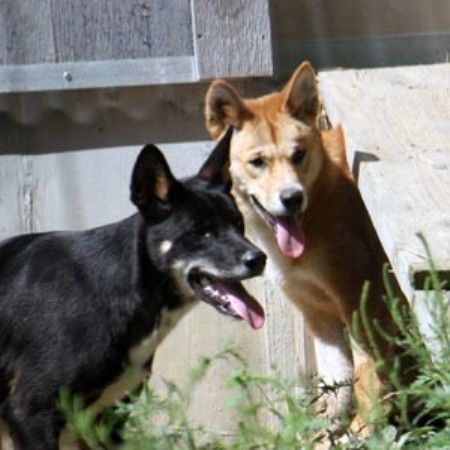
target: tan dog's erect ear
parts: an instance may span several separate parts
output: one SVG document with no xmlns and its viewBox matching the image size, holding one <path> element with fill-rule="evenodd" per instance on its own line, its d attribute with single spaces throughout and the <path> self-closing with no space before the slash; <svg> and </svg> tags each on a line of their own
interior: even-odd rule
<svg viewBox="0 0 450 450">
<path fill-rule="evenodd" d="M 232 126 L 236 129 L 240 129 L 244 121 L 252 118 L 252 114 L 246 106 L 237 91 L 229 84 L 223 80 L 215 80 L 209 88 L 206 95 L 205 108 L 206 127 L 213 138 L 216 139 L 225 131 L 228 126 Z"/>
<path fill-rule="evenodd" d="M 296 70 L 289 81 L 283 89 L 283 93 L 285 97 L 284 106 L 287 111 L 295 118 L 310 125 L 313 125 L 319 112 L 319 95 L 314 71 L 309 62 L 303 62 Z"/>
</svg>

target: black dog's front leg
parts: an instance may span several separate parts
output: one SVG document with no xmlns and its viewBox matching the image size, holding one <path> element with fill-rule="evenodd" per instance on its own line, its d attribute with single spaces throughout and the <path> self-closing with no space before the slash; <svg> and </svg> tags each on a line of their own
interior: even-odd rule
<svg viewBox="0 0 450 450">
<path fill-rule="evenodd" d="M 38 409 L 20 405 L 12 399 L 4 405 L 3 417 L 5 422 L 8 426 L 14 446 L 14 450 L 58 450 L 59 446 L 58 441 L 62 423 L 59 413 L 56 408 Z"/>
</svg>

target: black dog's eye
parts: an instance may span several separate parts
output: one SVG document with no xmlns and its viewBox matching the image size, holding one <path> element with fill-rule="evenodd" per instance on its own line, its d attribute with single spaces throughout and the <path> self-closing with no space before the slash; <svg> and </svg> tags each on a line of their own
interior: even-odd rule
<svg viewBox="0 0 450 450">
<path fill-rule="evenodd" d="M 203 234 L 203 238 L 206 239 L 211 239 L 212 237 L 212 233 L 210 232 L 206 232 Z"/>
<path fill-rule="evenodd" d="M 266 164 L 263 158 L 261 157 L 257 157 L 249 161 L 251 165 L 252 165 L 257 168 L 261 168 L 265 167 L 265 163 Z"/>
<path fill-rule="evenodd" d="M 291 160 L 293 164 L 300 164 L 303 160 L 305 156 L 306 153 L 305 150 L 299 147 L 297 147 L 291 157 Z"/>
</svg>

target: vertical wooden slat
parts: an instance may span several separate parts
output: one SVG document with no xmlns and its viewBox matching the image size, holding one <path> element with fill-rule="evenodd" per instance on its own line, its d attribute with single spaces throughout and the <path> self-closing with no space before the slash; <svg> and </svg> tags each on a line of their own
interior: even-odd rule
<svg viewBox="0 0 450 450">
<path fill-rule="evenodd" d="M 192 55 L 193 51 L 189 0 L 133 0 L 129 1 L 117 0 L 51 0 L 57 56 L 59 62 L 75 61 L 144 58 L 148 57 Z"/>
<path fill-rule="evenodd" d="M 312 354 L 312 341 L 301 313 L 279 288 L 267 280 L 260 284 L 261 288 L 265 291 L 267 322 L 265 330 L 266 336 L 266 348 L 268 365 L 267 370 L 276 369 L 281 375 L 287 379 L 293 380 L 298 379 L 299 385 L 303 383 L 303 376 L 311 373 L 314 366 L 314 358 L 311 359 Z"/>
<path fill-rule="evenodd" d="M 194 44 L 195 54 L 197 58 L 199 75 L 202 80 L 217 77 L 260 76 L 259 75 L 272 75 L 272 62 L 271 39 L 269 9 L 268 0 L 192 0 L 192 8 L 194 27 Z"/>
<path fill-rule="evenodd" d="M 0 240 L 7 238 L 15 234 L 20 233 L 25 231 L 23 225 L 22 215 L 21 182 L 22 177 L 21 164 L 21 157 L 13 155 L 2 155 L 0 158 Z"/>
<path fill-rule="evenodd" d="M 55 59 L 55 52 L 53 38 L 51 17 L 50 0 L 41 0 L 37 2 L 34 0 L 1 0 L 0 5 L 0 65 L 27 64 L 31 64 L 37 62 L 53 62 Z"/>
</svg>

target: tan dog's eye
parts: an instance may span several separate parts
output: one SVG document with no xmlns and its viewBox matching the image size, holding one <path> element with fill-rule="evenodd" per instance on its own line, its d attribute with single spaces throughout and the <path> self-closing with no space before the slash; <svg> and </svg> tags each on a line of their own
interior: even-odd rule
<svg viewBox="0 0 450 450">
<path fill-rule="evenodd" d="M 298 165 L 296 164 L 300 164 L 303 160 L 306 153 L 304 149 L 302 148 L 297 147 L 293 154 L 292 153 L 291 159 L 292 163 Z"/>
<path fill-rule="evenodd" d="M 253 159 L 248 162 L 253 166 L 257 168 L 264 168 L 266 164 L 264 159 L 261 157 L 257 157 Z"/>
</svg>

